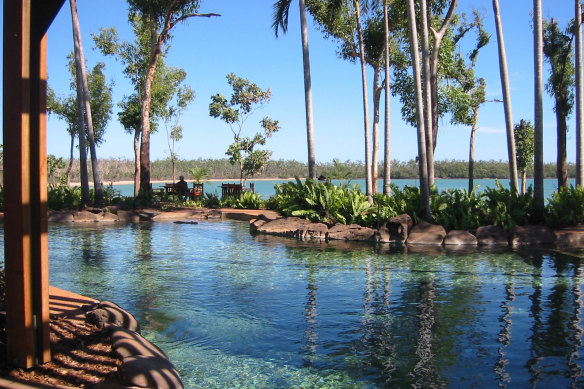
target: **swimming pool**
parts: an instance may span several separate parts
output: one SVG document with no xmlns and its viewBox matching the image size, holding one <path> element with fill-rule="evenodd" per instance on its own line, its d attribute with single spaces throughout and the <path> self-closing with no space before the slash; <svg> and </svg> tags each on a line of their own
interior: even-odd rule
<svg viewBox="0 0 584 389">
<path fill-rule="evenodd" d="M 279 388 L 368 388 L 388 386 L 447 387 L 541 386 L 584 386 L 582 336 L 584 267 L 577 255 L 553 252 L 475 251 L 466 252 L 396 248 L 366 244 L 308 243 L 249 234 L 248 223 L 234 221 L 204 221 L 195 226 L 168 222 L 110 225 L 75 225 L 49 224 L 50 284 L 102 300 L 113 300 L 134 314 L 141 323 L 143 335 L 163 349 L 180 372 L 187 388 L 232 387 Z"/>
</svg>

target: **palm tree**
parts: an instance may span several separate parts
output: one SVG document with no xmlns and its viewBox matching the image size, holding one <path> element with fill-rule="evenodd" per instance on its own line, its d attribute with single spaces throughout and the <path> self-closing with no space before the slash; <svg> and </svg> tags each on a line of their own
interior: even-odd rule
<svg viewBox="0 0 584 389">
<path fill-rule="evenodd" d="M 575 48 L 576 56 L 575 63 L 576 85 L 576 164 L 577 170 L 576 181 L 576 185 L 584 186 L 584 138 L 582 132 L 584 129 L 584 84 L 583 80 L 584 76 L 584 68 L 582 48 L 582 11 L 581 0 L 575 0 L 575 28 L 574 32 L 576 41 Z"/>
<path fill-rule="evenodd" d="M 364 121 L 365 155 L 366 179 L 366 193 L 371 203 L 372 203 L 372 176 L 370 158 L 370 147 L 368 102 L 366 80 L 366 67 L 365 50 L 361 20 L 360 5 L 359 0 L 353 0 L 358 37 L 362 79 L 363 99 Z"/>
<path fill-rule="evenodd" d="M 535 92 L 535 102 L 534 161 L 534 203 L 536 218 L 543 218 L 544 202 L 544 183 L 543 160 L 543 27 L 541 7 L 541 0 L 533 0 L 533 7 L 534 45 L 534 65 L 535 69 L 534 74 L 535 78 L 534 82 Z"/>
<path fill-rule="evenodd" d="M 511 180 L 510 185 L 513 191 L 517 192 L 518 188 L 518 177 L 516 161 L 516 151 L 514 138 L 512 112 L 508 73 L 506 54 L 498 0 L 493 0 L 493 8 L 495 16 L 499 56 L 500 75 L 503 94 L 508 149 L 508 156 L 510 175 Z"/>
<path fill-rule="evenodd" d="M 432 130 L 432 89 L 431 82 L 432 78 L 430 60 L 429 37 L 428 15 L 427 8 L 427 4 L 426 0 L 420 0 L 420 17 L 422 30 L 420 35 L 421 35 L 423 70 L 423 84 L 424 114 L 426 133 L 426 146 L 429 186 L 431 187 L 434 183 L 434 165 L 433 158 L 434 144 L 431 128 Z"/>
<path fill-rule="evenodd" d="M 384 0 L 383 4 L 384 18 L 384 26 L 385 64 L 385 129 L 384 161 L 384 179 L 383 194 L 389 196 L 391 192 L 390 188 L 391 178 L 390 127 L 390 62 L 389 28 L 388 5 L 388 0 Z"/>
<path fill-rule="evenodd" d="M 420 180 L 421 204 L 423 209 L 423 213 L 425 220 L 430 220 L 431 216 L 429 200 L 429 193 L 428 176 L 426 152 L 426 133 L 424 115 L 424 102 L 422 96 L 421 73 L 420 68 L 419 53 L 417 35 L 418 37 L 416 22 L 414 0 L 407 0 L 407 7 L 409 26 L 409 38 L 412 64 L 414 76 L 414 88 L 416 103 L 416 110 L 418 141 L 418 149 Z"/>
<path fill-rule="evenodd" d="M 299 0 L 303 62 L 304 76 L 305 98 L 306 121 L 307 131 L 308 163 L 309 177 L 313 179 L 317 178 L 316 170 L 313 115 L 310 64 L 308 38 L 308 29 L 306 19 L 306 9 L 305 0 Z M 273 26 L 276 37 L 278 36 L 278 31 L 281 26 L 283 32 L 287 32 L 288 22 L 288 18 L 289 8 L 292 0 L 278 0 L 274 5 L 274 15 Z"/>
</svg>

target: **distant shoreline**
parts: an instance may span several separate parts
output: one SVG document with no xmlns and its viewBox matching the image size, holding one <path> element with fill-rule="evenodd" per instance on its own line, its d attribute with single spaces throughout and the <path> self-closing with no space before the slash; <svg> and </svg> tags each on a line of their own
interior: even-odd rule
<svg viewBox="0 0 584 389">
<path fill-rule="evenodd" d="M 130 185 L 134 184 L 134 180 L 123 180 L 121 181 L 103 181 L 103 185 L 106 186 L 111 184 L 114 185 Z M 295 180 L 295 177 L 288 178 L 256 178 L 246 180 L 248 181 L 272 181 L 279 180 L 283 181 L 290 180 Z M 223 179 L 209 179 L 201 180 L 204 182 L 210 182 L 233 181 L 239 181 L 239 178 L 227 178 Z M 152 180 L 151 183 L 154 184 L 160 184 L 169 183 L 173 180 Z M 71 187 L 79 186 L 82 184 L 79 182 L 72 182 L 68 185 Z M 185 179 L 186 182 L 190 183 L 194 182 L 194 180 Z M 93 181 L 89 181 L 89 186 L 94 186 Z M 301 177 L 300 179 L 306 179 Z"/>
</svg>

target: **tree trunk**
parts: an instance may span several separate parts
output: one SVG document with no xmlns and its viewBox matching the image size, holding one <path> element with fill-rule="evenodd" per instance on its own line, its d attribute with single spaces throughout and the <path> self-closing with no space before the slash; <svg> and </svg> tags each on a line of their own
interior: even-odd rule
<svg viewBox="0 0 584 389">
<path fill-rule="evenodd" d="M 566 150 L 567 140 L 566 141 L 567 127 L 566 118 L 562 114 L 556 110 L 557 130 L 557 161 L 556 168 L 557 172 L 558 190 L 562 188 L 569 188 L 569 183 L 567 159 L 567 154 Z"/>
<path fill-rule="evenodd" d="M 374 117 L 372 137 L 372 153 L 371 164 L 372 186 L 372 194 L 378 193 L 378 175 L 379 133 L 380 111 L 380 105 L 381 93 L 383 89 L 383 85 L 378 85 L 381 71 L 380 66 L 375 66 L 374 69 L 373 92 L 373 113 Z"/>
<path fill-rule="evenodd" d="M 475 138 L 477 127 L 479 111 L 479 107 L 475 107 L 473 114 L 473 125 L 471 131 L 469 153 L 469 173 L 468 193 L 470 194 L 474 189 L 474 150 Z"/>
<path fill-rule="evenodd" d="M 521 181 L 522 179 L 521 188 L 521 193 L 523 196 L 526 192 L 526 186 L 527 174 L 526 170 L 523 170 L 521 173 Z"/>
<path fill-rule="evenodd" d="M 389 28 L 388 7 L 387 0 L 384 0 L 384 19 L 385 41 L 385 120 L 384 169 L 384 179 L 383 194 L 389 196 L 391 195 L 391 190 L 390 186 L 391 182 L 391 175 L 390 130 L 390 58 L 389 35 Z"/>
<path fill-rule="evenodd" d="M 426 0 L 420 0 L 420 15 L 422 30 L 421 34 L 422 50 L 423 72 L 423 86 L 424 116 L 426 132 L 426 147 L 428 170 L 428 184 L 430 188 L 434 183 L 434 167 L 433 154 L 435 141 L 432 130 L 433 114 L 433 100 L 431 82 L 432 77 L 430 62 L 429 35 L 427 5 Z M 438 112 L 436 108 L 436 117 L 438 116 Z"/>
<path fill-rule="evenodd" d="M 425 220 L 430 221 L 431 217 L 429 198 L 428 173 L 427 170 L 425 124 L 423 112 L 423 106 L 419 56 L 415 10 L 414 0 L 407 0 L 407 7 L 409 26 L 409 38 L 412 64 L 414 76 L 414 88 L 416 104 L 417 131 L 418 139 L 419 172 L 421 201 L 422 213 Z"/>
<path fill-rule="evenodd" d="M 103 205 L 103 190 L 99 174 L 98 160 L 97 159 L 94 133 L 92 120 L 89 89 L 88 87 L 83 48 L 80 27 L 77 10 L 76 0 L 70 0 L 71 11 L 72 15 L 73 32 L 75 44 L 75 49 L 76 67 L 81 74 L 80 76 L 83 95 L 83 103 L 86 121 L 91 158 L 92 170 L 94 185 L 95 203 L 98 207 Z"/>
<path fill-rule="evenodd" d="M 576 40 L 575 49 L 576 53 L 575 58 L 576 92 L 576 168 L 577 172 L 576 179 L 576 185 L 584 186 L 584 134 L 583 136 L 584 127 L 584 67 L 582 43 L 582 9 L 580 0 L 575 0 L 575 30 Z"/>
<path fill-rule="evenodd" d="M 66 185 L 69 186 L 70 184 L 70 178 L 74 160 L 74 153 L 75 135 L 74 130 L 75 129 L 71 128 L 71 139 L 70 158 L 69 163 L 66 172 Z"/>
<path fill-rule="evenodd" d="M 135 163 L 134 184 L 134 197 L 138 197 L 140 189 L 140 131 L 136 130 L 134 134 L 134 149 Z"/>
<path fill-rule="evenodd" d="M 430 81 L 431 87 L 431 102 L 432 106 L 431 110 L 432 120 L 432 128 L 425 129 L 432 134 L 432 160 L 433 158 L 433 153 L 436 147 L 437 141 L 438 126 L 439 120 L 438 97 L 438 68 L 440 47 L 446 31 L 452 20 L 457 4 L 457 0 L 452 0 L 449 6 L 447 13 L 439 30 L 437 32 L 433 27 L 429 27 L 433 35 L 434 39 L 431 55 L 430 67 L 431 75 Z"/>
<path fill-rule="evenodd" d="M 144 96 L 142 101 L 141 114 L 141 128 L 142 132 L 141 136 L 140 155 L 140 190 L 146 192 L 150 190 L 150 152 L 149 148 L 150 144 L 150 114 L 152 95 L 152 86 L 156 69 L 158 58 L 160 54 L 161 42 L 157 37 L 156 29 L 153 24 L 155 23 L 151 18 L 151 47 L 150 60 L 144 87 Z"/>
<path fill-rule="evenodd" d="M 316 179 L 317 175 L 316 170 L 314 131 L 311 82 L 310 65 L 308 38 L 308 29 L 306 19 L 306 9 L 305 0 L 299 0 L 301 31 L 303 62 L 304 76 L 305 98 L 306 121 L 307 129 L 308 164 L 308 171 L 310 179 Z"/>
<path fill-rule="evenodd" d="M 541 0 L 533 0 L 533 7 L 534 45 L 534 65 L 535 69 L 534 74 L 535 101 L 534 150 L 534 199 L 535 217 L 540 220 L 543 220 L 544 204 L 544 198 L 543 145 L 543 27 L 541 9 Z"/>
<path fill-rule="evenodd" d="M 493 0 L 493 10 L 494 10 L 497 35 L 501 84 L 503 95 L 508 151 L 508 158 L 510 174 L 510 183 L 511 189 L 517 192 L 518 188 L 518 179 L 515 142 L 514 136 L 513 125 L 511 100 L 508 73 L 506 54 L 498 0 Z"/>
<path fill-rule="evenodd" d="M 90 200 L 88 176 L 87 163 L 85 128 L 85 120 L 83 98 L 84 98 L 81 68 L 79 64 L 81 63 L 79 42 L 76 36 L 76 32 L 74 16 L 76 13 L 76 4 L 75 0 L 70 0 L 70 4 L 72 16 L 75 60 L 76 64 L 76 79 L 77 101 L 78 118 L 77 122 L 79 141 L 80 167 L 80 180 L 82 196 L 81 202 L 81 206 L 84 207 L 90 204 L 91 200 Z"/>
<path fill-rule="evenodd" d="M 364 121 L 365 160 L 366 176 L 366 193 L 369 199 L 369 202 L 372 203 L 372 179 L 370 157 L 369 121 L 368 108 L 368 101 L 366 81 L 366 67 L 365 52 L 361 22 L 360 17 L 360 5 L 358 0 L 354 0 L 353 2 L 355 9 L 355 14 L 357 26 L 359 45 L 362 79 L 363 99 Z"/>
</svg>

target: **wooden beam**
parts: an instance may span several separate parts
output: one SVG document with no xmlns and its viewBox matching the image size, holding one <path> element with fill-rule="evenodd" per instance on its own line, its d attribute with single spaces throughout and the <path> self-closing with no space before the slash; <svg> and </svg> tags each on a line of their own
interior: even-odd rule
<svg viewBox="0 0 584 389">
<path fill-rule="evenodd" d="M 46 31 L 64 0 L 4 0 L 3 57 L 3 113 L 5 224 L 6 320 L 8 362 L 26 369 L 50 360 L 48 270 L 47 211 L 46 128 Z"/>
</svg>

